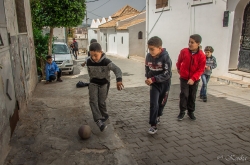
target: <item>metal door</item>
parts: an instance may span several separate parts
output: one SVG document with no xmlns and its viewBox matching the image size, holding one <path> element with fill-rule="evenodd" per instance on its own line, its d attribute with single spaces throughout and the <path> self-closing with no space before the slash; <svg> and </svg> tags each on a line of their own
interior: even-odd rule
<svg viewBox="0 0 250 165">
<path fill-rule="evenodd" d="M 238 70 L 248 72 L 250 72 L 250 4 L 249 2 L 245 9 L 244 14 L 243 26 L 242 30 L 241 43 L 239 55 L 238 68 Z"/>
</svg>

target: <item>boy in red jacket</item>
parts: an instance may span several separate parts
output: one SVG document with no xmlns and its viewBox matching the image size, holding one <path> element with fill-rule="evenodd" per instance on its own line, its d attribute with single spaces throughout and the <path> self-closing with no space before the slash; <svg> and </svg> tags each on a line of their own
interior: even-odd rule
<svg viewBox="0 0 250 165">
<path fill-rule="evenodd" d="M 188 111 L 188 116 L 189 116 L 191 120 L 196 120 L 196 117 L 194 116 L 195 106 L 196 95 L 200 78 L 204 71 L 206 62 L 206 57 L 204 53 L 199 48 L 200 45 L 202 40 L 201 36 L 197 34 L 193 34 L 195 35 L 191 35 L 189 41 L 189 45 L 188 43 L 189 48 L 185 48 L 181 50 L 178 60 L 176 64 L 178 73 L 179 73 L 180 77 L 180 86 L 181 90 L 180 97 L 180 102 L 179 104 L 180 112 L 178 116 L 178 120 L 182 120 L 184 118 L 185 112 L 187 109 Z"/>
</svg>

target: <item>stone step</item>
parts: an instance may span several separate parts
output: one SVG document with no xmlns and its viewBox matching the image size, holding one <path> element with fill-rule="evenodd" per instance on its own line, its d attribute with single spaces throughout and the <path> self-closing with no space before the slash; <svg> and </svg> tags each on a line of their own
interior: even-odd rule
<svg viewBox="0 0 250 165">
<path fill-rule="evenodd" d="M 227 75 L 225 76 L 227 77 L 234 78 L 232 79 L 242 80 L 243 82 L 250 83 L 250 73 L 246 72 L 238 71 L 229 71 Z"/>
<path fill-rule="evenodd" d="M 228 85 L 231 85 L 243 88 L 250 88 L 250 83 L 246 82 L 242 80 L 230 78 L 229 77 L 225 77 L 221 76 L 222 77 L 217 77 L 217 81 L 224 83 Z"/>
</svg>

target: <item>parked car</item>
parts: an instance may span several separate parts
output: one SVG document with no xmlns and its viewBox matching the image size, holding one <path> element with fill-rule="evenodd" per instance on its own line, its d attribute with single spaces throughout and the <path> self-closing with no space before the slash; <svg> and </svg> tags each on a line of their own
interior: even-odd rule
<svg viewBox="0 0 250 165">
<path fill-rule="evenodd" d="M 62 42 L 54 42 L 53 45 L 53 51 L 52 56 L 54 60 L 58 66 L 61 70 L 63 72 L 70 73 L 68 74 L 73 74 L 74 70 L 73 63 L 73 56 L 70 51 L 66 43 Z"/>
</svg>

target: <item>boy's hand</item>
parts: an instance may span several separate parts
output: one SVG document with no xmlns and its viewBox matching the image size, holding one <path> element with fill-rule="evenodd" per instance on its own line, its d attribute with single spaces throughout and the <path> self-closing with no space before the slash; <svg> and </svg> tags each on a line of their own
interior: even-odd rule
<svg viewBox="0 0 250 165">
<path fill-rule="evenodd" d="M 151 78 L 150 78 L 146 80 L 145 79 L 145 83 L 148 85 L 151 85 L 153 82 Z"/>
<path fill-rule="evenodd" d="M 178 74 L 181 72 L 179 71 L 181 70 L 177 69 Z"/>
<path fill-rule="evenodd" d="M 80 65 L 83 67 L 86 65 L 86 62 L 85 62 Z"/>
<path fill-rule="evenodd" d="M 124 87 L 124 86 L 122 82 L 117 82 L 117 90 L 119 90 L 119 91 L 123 89 Z"/>
<path fill-rule="evenodd" d="M 195 82 L 191 79 L 189 79 L 187 83 L 189 85 L 193 85 L 194 83 Z"/>
<path fill-rule="evenodd" d="M 210 70 L 210 66 L 206 66 L 206 68 L 205 66 L 206 70 Z"/>
</svg>

